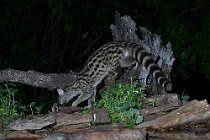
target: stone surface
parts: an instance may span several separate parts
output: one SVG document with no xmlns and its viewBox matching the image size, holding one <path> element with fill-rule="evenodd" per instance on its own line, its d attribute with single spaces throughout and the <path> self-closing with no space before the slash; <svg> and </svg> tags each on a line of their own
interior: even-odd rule
<svg viewBox="0 0 210 140">
<path fill-rule="evenodd" d="M 38 124 L 45 120 L 45 127 L 40 130 L 32 129 L 29 131 L 10 131 L 8 136 L 6 138 L 1 135 L 0 140 L 9 139 L 40 139 L 42 138 L 46 140 L 50 139 L 55 140 L 59 139 L 62 140 L 101 140 L 124 140 L 146 139 L 146 136 L 148 136 L 150 140 L 165 139 L 172 139 L 176 140 L 185 139 L 192 139 L 190 140 L 199 139 L 208 139 L 210 135 L 210 107 L 206 100 L 200 101 L 194 100 L 178 107 L 174 104 L 160 105 L 162 106 L 142 110 L 142 114 L 145 116 L 150 116 L 154 119 L 147 122 L 145 117 L 144 122 L 133 129 L 128 129 L 123 126 L 109 124 L 110 119 L 108 112 L 104 109 L 99 109 L 93 110 L 89 112 L 76 112 L 68 114 L 61 112 L 51 113 L 44 117 L 36 117 L 32 116 L 24 121 L 19 121 L 18 125 L 12 126 L 16 128 L 27 128 L 27 130 L 33 126 L 28 124 L 33 124 L 35 121 L 39 120 Z M 48 122 L 46 118 L 50 116 L 56 120 L 56 124 L 50 125 L 46 125 Z M 21 127 L 20 122 L 26 125 Z M 94 123 L 94 113 L 96 118 Z M 38 128 L 36 124 L 34 128 Z M 25 121 L 30 120 L 29 122 Z M 176 106 L 175 108 L 172 106 Z M 31 121 L 33 123 L 29 123 Z"/>
<path fill-rule="evenodd" d="M 56 126 L 55 124 L 54 128 L 57 128 L 65 126 L 75 125 L 82 124 L 87 124 L 87 122 L 90 126 L 90 122 L 91 123 L 93 119 L 92 115 L 85 113 L 81 113 L 67 114 L 60 112 L 54 115 L 56 119 Z"/>
<path fill-rule="evenodd" d="M 40 139 L 43 137 L 40 135 L 31 133 L 27 131 L 23 130 L 24 131 L 16 131 L 10 134 L 6 137 L 6 140 L 24 140 L 22 139 L 27 140 L 35 140 Z"/>
<path fill-rule="evenodd" d="M 8 125 L 8 128 L 12 130 L 38 130 L 50 125 L 55 124 L 55 118 L 52 116 L 37 117 L 33 116 L 35 117 L 31 119 L 28 119 L 18 120 Z"/>
<path fill-rule="evenodd" d="M 106 124 L 111 123 L 111 117 L 110 119 L 109 114 L 107 110 L 102 108 L 103 109 L 94 109 L 91 113 L 93 117 L 93 123 L 98 124 Z"/>
<path fill-rule="evenodd" d="M 146 138 L 145 136 L 140 130 L 136 129 L 112 129 L 114 130 L 100 131 L 83 131 L 72 133 L 56 133 L 46 137 L 42 140 L 59 140 L 57 139 L 64 140 L 146 140 Z"/>
<path fill-rule="evenodd" d="M 64 113 L 69 114 L 71 114 L 75 112 L 79 112 L 83 110 L 83 108 L 79 107 L 66 106 L 64 107 L 59 107 L 59 110 Z"/>
</svg>

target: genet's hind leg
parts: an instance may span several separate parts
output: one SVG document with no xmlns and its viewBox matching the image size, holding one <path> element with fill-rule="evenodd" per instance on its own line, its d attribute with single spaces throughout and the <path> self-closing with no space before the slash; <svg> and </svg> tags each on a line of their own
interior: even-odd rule
<svg viewBox="0 0 210 140">
<path fill-rule="evenodd" d="M 72 104 L 72 106 L 77 106 L 82 102 L 89 99 L 93 96 L 94 92 L 93 89 L 89 88 L 88 89 L 87 88 L 85 92 L 84 90 L 82 94 L 80 94 L 80 95 Z"/>
<path fill-rule="evenodd" d="M 95 97 L 93 96 L 89 98 L 88 101 L 88 106 L 84 107 L 87 108 L 91 108 L 92 107 L 94 102 L 95 102 Z"/>
<path fill-rule="evenodd" d="M 121 67 L 116 67 L 116 68 L 109 72 L 109 74 L 105 77 L 104 82 L 106 86 L 113 85 L 117 84 L 116 83 L 116 79 L 117 81 L 123 74 L 123 68 Z"/>
<path fill-rule="evenodd" d="M 93 94 L 88 100 L 88 106 L 85 108 L 91 108 L 92 107 L 94 102 L 95 102 L 96 95 L 97 89 L 96 91 L 96 87 L 94 87 Z"/>
</svg>

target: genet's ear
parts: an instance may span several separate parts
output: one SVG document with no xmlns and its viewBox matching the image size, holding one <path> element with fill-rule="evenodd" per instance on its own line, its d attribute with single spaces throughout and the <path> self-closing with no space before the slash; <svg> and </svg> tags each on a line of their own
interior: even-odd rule
<svg viewBox="0 0 210 140">
<path fill-rule="evenodd" d="M 64 90 L 60 89 L 57 89 L 57 91 L 59 95 L 59 96 L 63 96 L 65 94 Z"/>
</svg>

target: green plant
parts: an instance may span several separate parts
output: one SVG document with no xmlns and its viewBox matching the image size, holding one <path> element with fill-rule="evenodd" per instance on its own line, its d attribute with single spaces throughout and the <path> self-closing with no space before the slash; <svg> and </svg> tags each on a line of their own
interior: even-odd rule
<svg viewBox="0 0 210 140">
<path fill-rule="evenodd" d="M 41 114 L 41 110 L 42 110 L 44 105 L 39 106 L 35 103 L 37 102 L 31 102 L 29 105 L 29 107 L 31 111 L 32 115 L 37 114 Z M 33 108 L 34 108 L 34 109 L 33 110 Z M 34 112 L 34 110 L 35 110 L 35 111 Z"/>
<path fill-rule="evenodd" d="M 108 87 L 106 90 L 102 91 L 101 96 L 102 98 L 94 104 L 94 108 L 102 108 L 100 107 L 106 108 L 109 112 L 113 123 L 118 123 L 126 125 L 128 127 L 132 127 L 137 124 L 141 123 L 143 120 L 143 116 L 140 114 L 139 109 L 143 108 L 143 104 L 142 104 L 144 97 L 145 99 L 145 94 L 141 93 L 141 87 L 138 86 L 137 82 L 133 82 L 131 77 L 131 83 L 124 86 L 121 84 L 120 84 L 116 87 Z"/>
<path fill-rule="evenodd" d="M 52 108 L 51 106 L 51 111 L 54 112 L 58 112 L 59 111 L 58 107 L 58 103 L 53 103 Z"/>
<path fill-rule="evenodd" d="M 185 92 L 184 90 L 181 96 L 181 98 L 182 102 L 186 102 L 189 101 L 190 98 Z"/>
<path fill-rule="evenodd" d="M 24 111 L 26 110 L 26 106 L 22 105 L 17 99 L 18 95 L 19 94 L 17 88 L 16 90 L 15 84 L 5 84 L 0 86 L 0 97 L 1 95 L 0 102 L 0 117 L 5 124 L 6 124 L 17 119 L 18 118 L 20 118 L 24 116 Z"/>
</svg>

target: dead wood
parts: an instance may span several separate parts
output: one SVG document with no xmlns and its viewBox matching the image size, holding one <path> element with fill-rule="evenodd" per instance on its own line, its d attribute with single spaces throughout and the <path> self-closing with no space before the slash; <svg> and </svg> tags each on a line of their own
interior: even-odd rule
<svg viewBox="0 0 210 140">
<path fill-rule="evenodd" d="M 31 70 L 29 71 L 24 71 L 9 69 L 5 69 L 7 70 L 0 70 L 0 82 L 16 82 L 20 83 L 37 87 L 46 88 L 50 89 L 51 90 L 56 89 L 56 88 L 65 86 L 72 82 L 76 79 L 76 75 L 75 75 L 72 73 L 64 73 L 60 74 L 56 73 L 43 73 Z"/>
<path fill-rule="evenodd" d="M 8 125 L 8 128 L 12 130 L 37 130 L 41 129 L 45 127 L 56 123 L 56 121 L 54 116 L 49 116 L 45 117 L 47 116 L 40 117 L 34 116 L 35 117 L 31 119 L 17 120 L 14 122 Z"/>
<path fill-rule="evenodd" d="M 166 77 L 170 80 L 170 76 L 175 58 L 174 59 L 173 53 L 172 46 L 170 42 L 165 45 L 162 43 L 161 36 L 158 35 L 154 33 L 151 33 L 147 28 L 139 26 L 139 30 L 136 26 L 136 23 L 133 21 L 131 17 L 126 15 L 122 17 L 120 17 L 120 13 L 116 12 L 115 17 L 115 23 L 110 26 L 111 32 L 112 30 L 113 40 L 116 41 L 124 41 L 134 43 L 136 43 L 142 46 L 147 52 L 151 54 L 154 59 L 162 70 Z M 129 80 L 130 75 L 132 75 L 136 76 L 136 79 L 139 79 L 140 85 L 145 87 L 146 85 L 148 88 L 147 92 L 150 96 L 152 95 L 163 94 L 167 93 L 165 89 L 156 82 L 146 69 L 146 68 L 141 65 L 137 69 L 129 71 L 125 75 L 121 76 L 117 83 L 127 83 Z M 138 30 L 142 34 L 138 35 L 136 34 Z"/>
<path fill-rule="evenodd" d="M 148 130 L 150 129 L 157 130 L 173 128 L 181 128 L 187 126 L 191 126 L 199 124 L 208 124 L 208 122 L 210 118 L 210 107 L 206 100 L 200 101 L 194 100 L 182 106 L 178 109 L 173 111 L 168 114 L 150 121 L 146 121 L 136 127 L 137 128 L 144 128 Z"/>
</svg>

